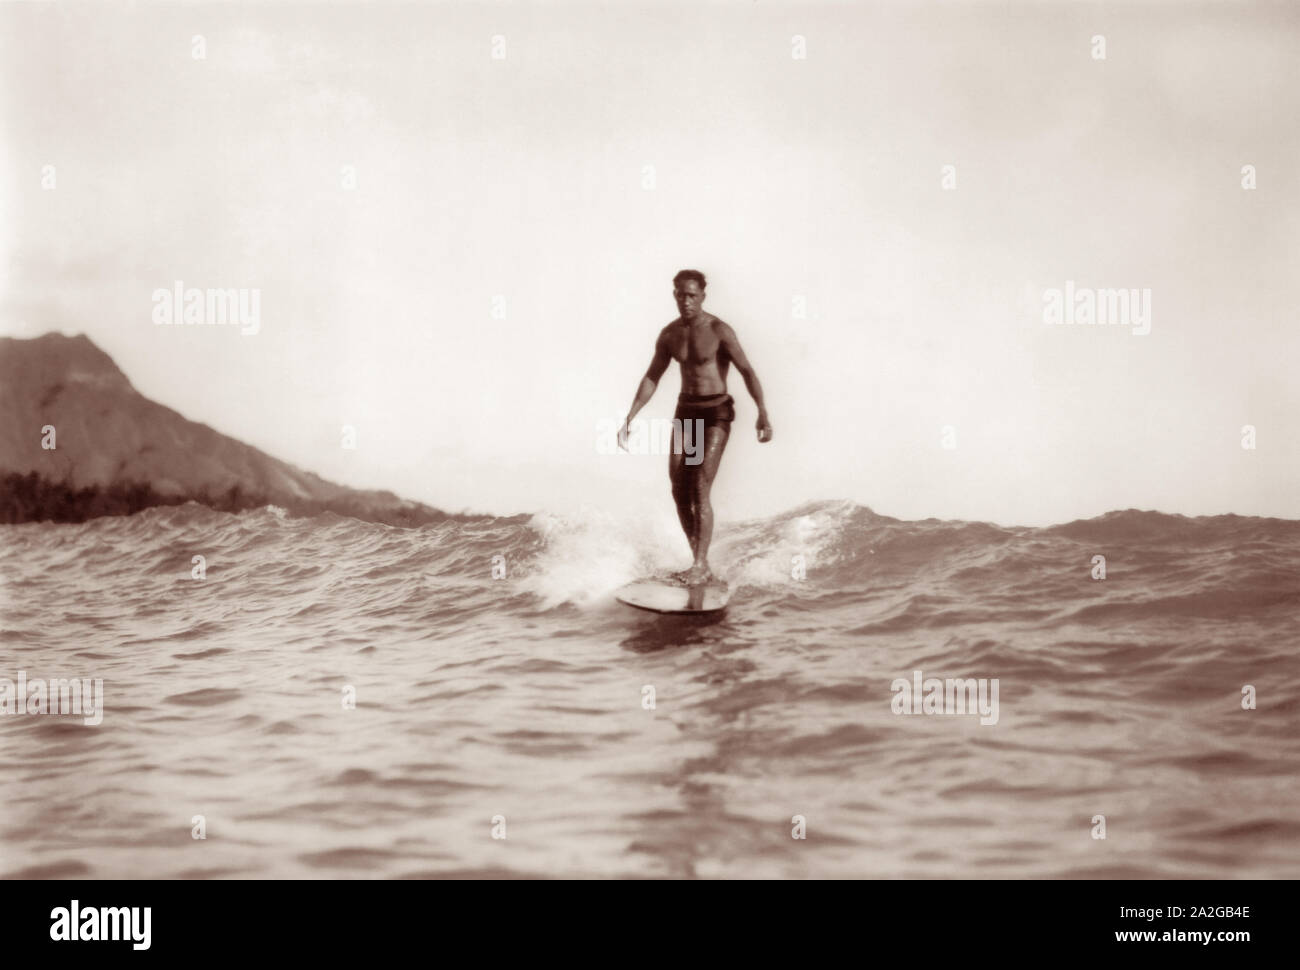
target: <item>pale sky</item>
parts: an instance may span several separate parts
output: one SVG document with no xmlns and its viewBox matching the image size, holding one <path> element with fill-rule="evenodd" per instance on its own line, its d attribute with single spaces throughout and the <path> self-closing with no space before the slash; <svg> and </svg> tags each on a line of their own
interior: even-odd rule
<svg viewBox="0 0 1300 970">
<path fill-rule="evenodd" d="M 597 431 L 626 412 L 660 328 L 675 316 L 670 279 L 684 266 L 709 274 L 707 309 L 734 326 L 765 388 L 775 440 L 756 443 L 754 405 L 733 371 L 737 418 L 713 498 L 722 520 L 770 514 L 816 499 L 852 499 L 887 515 L 1048 524 L 1125 508 L 1300 517 L 1297 258 L 1300 254 L 1300 11 L 1296 5 L 800 4 L 746 2 L 667 4 L 0 6 L 0 336 L 84 332 L 112 356 L 141 393 L 271 454 L 346 485 L 383 488 L 452 511 L 632 514 L 670 504 L 664 456 L 600 455 Z M 1045 325 L 1040 294 L 1070 279 L 1076 287 L 1151 290 L 1151 330 Z M 192 287 L 260 288 L 261 328 L 154 325 L 152 293 L 179 280 Z M 670 417 L 680 382 L 673 366 L 643 416 Z M 341 447 L 343 424 L 357 428 L 356 450 Z M 1243 425 L 1256 427 L 1256 449 L 1241 448 Z"/>
</svg>

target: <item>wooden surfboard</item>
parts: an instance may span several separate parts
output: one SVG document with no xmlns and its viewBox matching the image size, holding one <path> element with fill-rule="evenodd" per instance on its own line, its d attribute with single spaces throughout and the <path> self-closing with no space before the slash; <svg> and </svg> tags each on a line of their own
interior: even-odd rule
<svg viewBox="0 0 1300 970">
<path fill-rule="evenodd" d="M 731 593 L 725 583 L 715 582 L 688 587 L 668 580 L 653 577 L 636 581 L 622 587 L 615 592 L 615 597 L 624 604 L 640 609 L 663 614 L 701 614 L 716 613 L 726 608 Z"/>
</svg>

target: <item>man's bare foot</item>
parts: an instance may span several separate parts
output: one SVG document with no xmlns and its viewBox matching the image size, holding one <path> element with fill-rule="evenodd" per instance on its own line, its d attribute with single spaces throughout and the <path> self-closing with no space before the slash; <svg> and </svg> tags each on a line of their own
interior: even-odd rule
<svg viewBox="0 0 1300 970">
<path fill-rule="evenodd" d="M 710 568 L 705 564 L 695 564 L 683 574 L 683 580 L 686 585 L 691 586 L 704 584 L 710 581 L 714 578 Z"/>
</svg>

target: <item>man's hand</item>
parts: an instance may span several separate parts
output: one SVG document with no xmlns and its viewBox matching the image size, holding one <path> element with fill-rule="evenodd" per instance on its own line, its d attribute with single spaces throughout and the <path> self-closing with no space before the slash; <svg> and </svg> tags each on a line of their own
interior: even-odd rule
<svg viewBox="0 0 1300 970">
<path fill-rule="evenodd" d="M 759 443 L 764 443 L 772 440 L 773 430 L 767 416 L 766 411 L 760 411 L 756 424 L 757 435 Z"/>
</svg>

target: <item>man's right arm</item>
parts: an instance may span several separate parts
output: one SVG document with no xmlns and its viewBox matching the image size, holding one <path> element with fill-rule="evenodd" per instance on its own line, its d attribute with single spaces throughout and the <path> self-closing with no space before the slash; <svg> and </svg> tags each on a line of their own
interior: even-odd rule
<svg viewBox="0 0 1300 970">
<path fill-rule="evenodd" d="M 656 341 L 654 356 L 640 383 L 619 435 L 620 446 L 625 446 L 630 423 L 636 415 L 651 399 L 659 381 L 672 359 L 668 347 L 665 333 L 661 332 Z"/>
</svg>

